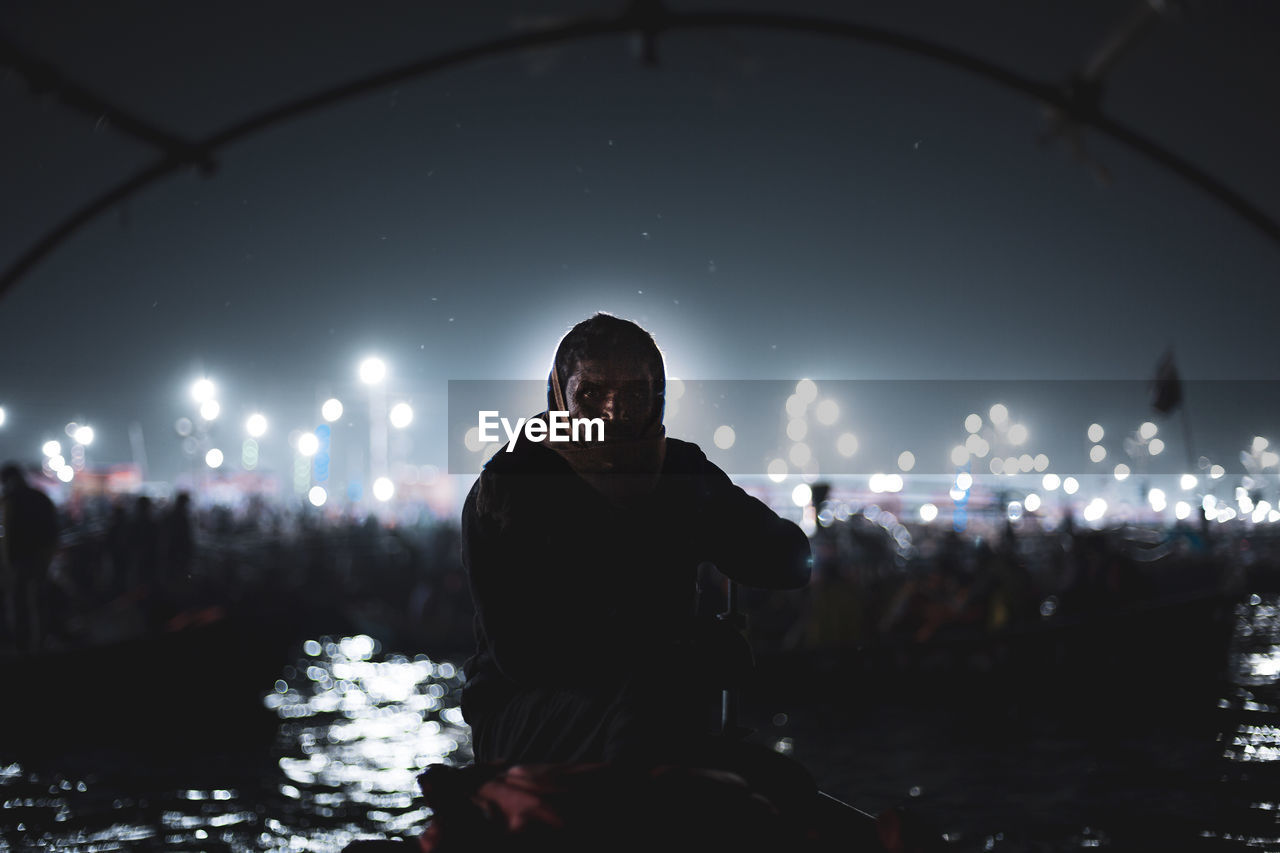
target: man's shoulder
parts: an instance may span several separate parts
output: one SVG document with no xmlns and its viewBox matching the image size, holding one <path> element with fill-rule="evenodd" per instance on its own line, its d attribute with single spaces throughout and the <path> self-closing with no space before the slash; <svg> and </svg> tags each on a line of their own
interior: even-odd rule
<svg viewBox="0 0 1280 853">
<path fill-rule="evenodd" d="M 664 466 L 664 473 L 696 473 L 703 469 L 708 461 L 705 453 L 696 443 L 669 437 L 666 440 L 666 448 Z"/>
</svg>

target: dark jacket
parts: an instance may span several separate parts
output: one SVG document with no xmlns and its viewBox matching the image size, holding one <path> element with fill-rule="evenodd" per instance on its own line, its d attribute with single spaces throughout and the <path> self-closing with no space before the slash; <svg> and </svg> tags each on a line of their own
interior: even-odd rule
<svg viewBox="0 0 1280 853">
<path fill-rule="evenodd" d="M 468 678 L 462 704 L 468 718 L 498 706 L 521 689 L 545 687 L 597 687 L 620 683 L 638 670 L 679 664 L 680 644 L 690 640 L 694 620 L 697 567 L 707 561 L 743 585 L 780 589 L 801 587 L 809 580 L 810 546 L 802 530 L 738 487 L 693 444 L 668 437 L 665 461 L 656 489 L 638 507 L 622 510 L 599 495 L 551 448 L 519 438 L 512 453 L 502 449 L 492 456 L 466 499 L 462 515 L 462 554 L 475 606 L 476 654 L 463 665 Z"/>
</svg>

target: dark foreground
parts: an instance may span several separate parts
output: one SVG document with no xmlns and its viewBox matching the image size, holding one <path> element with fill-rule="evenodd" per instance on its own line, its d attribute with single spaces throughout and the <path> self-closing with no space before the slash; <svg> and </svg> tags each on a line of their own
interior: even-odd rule
<svg viewBox="0 0 1280 853">
<path fill-rule="evenodd" d="M 1280 714 L 1280 600 L 1273 591 L 1170 609 L 1143 639 L 1129 631 L 1130 654 L 1101 646 L 1015 644 L 1030 651 L 1024 659 L 986 647 L 930 658 L 801 654 L 762 656 L 757 682 L 741 696 L 742 719 L 755 740 L 789 754 L 811 769 L 824 791 L 871 812 L 904 805 L 955 850 L 1196 849 L 1276 849 Z M 429 816 L 416 795 L 414 776 L 430 763 L 468 761 L 468 734 L 455 708 L 460 675 L 455 664 L 385 654 L 371 640 L 331 637 L 296 645 L 271 682 L 261 684 L 254 715 L 231 705 L 215 708 L 224 725 L 217 731 L 182 726 L 184 708 L 217 692 L 161 696 L 172 705 L 173 725 L 150 738 L 120 720 L 121 738 L 82 742 L 68 729 L 65 749 L 48 736 L 28 744 L 7 729 L 0 767 L 0 836 L 8 849 L 339 850 L 356 837 L 406 837 L 422 830 Z M 111 711 L 101 680 L 69 672 L 59 699 L 89 726 Z M 1218 649 L 1202 648 L 1215 619 L 1226 629 Z"/>
</svg>

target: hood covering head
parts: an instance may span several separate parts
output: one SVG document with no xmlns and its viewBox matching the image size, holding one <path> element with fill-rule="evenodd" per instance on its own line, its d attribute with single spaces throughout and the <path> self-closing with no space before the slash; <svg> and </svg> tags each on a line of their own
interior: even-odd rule
<svg viewBox="0 0 1280 853">
<path fill-rule="evenodd" d="M 601 358 L 620 352 L 633 351 L 648 362 L 654 380 L 650 414 L 639 434 L 633 438 L 607 438 L 601 442 L 544 442 L 556 452 L 594 489 L 616 504 L 626 506 L 640 500 L 655 489 L 665 458 L 666 436 L 664 424 L 665 372 L 661 355 L 651 335 L 636 324 L 605 314 L 597 314 L 574 327 L 560 342 L 548 380 L 547 406 L 549 411 L 569 411 L 564 390 L 569 378 L 579 361 Z"/>
</svg>

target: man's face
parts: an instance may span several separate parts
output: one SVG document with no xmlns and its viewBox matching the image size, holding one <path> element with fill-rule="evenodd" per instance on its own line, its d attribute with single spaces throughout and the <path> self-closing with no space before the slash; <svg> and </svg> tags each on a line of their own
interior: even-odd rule
<svg viewBox="0 0 1280 853">
<path fill-rule="evenodd" d="M 649 365 L 639 356 L 620 353 L 605 359 L 581 360 L 569 377 L 564 392 L 570 418 L 600 418 L 605 421 L 605 439 L 632 438 L 639 436 L 652 413 L 655 400 L 655 378 Z"/>
</svg>

